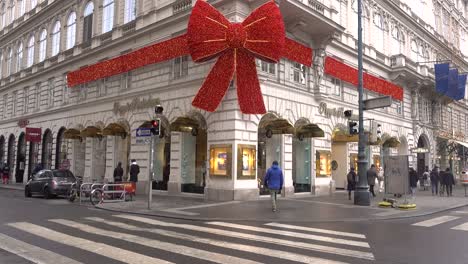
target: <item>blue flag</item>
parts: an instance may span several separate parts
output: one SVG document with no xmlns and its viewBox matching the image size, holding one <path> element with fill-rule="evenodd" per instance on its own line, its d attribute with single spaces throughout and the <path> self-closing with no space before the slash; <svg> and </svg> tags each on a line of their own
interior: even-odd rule
<svg viewBox="0 0 468 264">
<path fill-rule="evenodd" d="M 449 64 L 447 63 L 443 63 L 445 64 L 435 64 L 435 71 L 436 91 L 439 93 L 443 95 L 447 93 L 449 85 L 448 82 L 449 68 Z"/>
<path fill-rule="evenodd" d="M 458 94 L 459 87 L 458 74 L 458 69 L 454 68 L 449 70 L 448 83 L 448 90 L 445 95 L 451 98 L 456 100 L 456 98 Z"/>
<path fill-rule="evenodd" d="M 458 75 L 458 92 L 456 98 L 456 100 L 461 100 L 465 98 L 466 91 L 466 87 L 467 75 L 465 74 L 461 75 Z"/>
</svg>

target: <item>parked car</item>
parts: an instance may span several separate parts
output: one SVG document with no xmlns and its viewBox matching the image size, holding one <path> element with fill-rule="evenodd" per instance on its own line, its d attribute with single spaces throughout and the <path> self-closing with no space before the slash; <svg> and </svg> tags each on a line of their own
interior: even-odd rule
<svg viewBox="0 0 468 264">
<path fill-rule="evenodd" d="M 25 187 L 25 196 L 30 197 L 34 194 L 40 194 L 44 196 L 44 198 L 49 199 L 55 196 L 61 195 L 66 196 L 69 194 L 72 184 L 76 182 L 77 180 L 71 171 L 67 170 L 42 170 L 32 176 L 28 182 Z"/>
</svg>

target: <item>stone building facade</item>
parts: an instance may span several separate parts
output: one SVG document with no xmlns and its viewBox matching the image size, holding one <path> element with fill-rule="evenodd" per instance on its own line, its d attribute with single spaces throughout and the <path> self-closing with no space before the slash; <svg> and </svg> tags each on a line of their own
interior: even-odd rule
<svg viewBox="0 0 468 264">
<path fill-rule="evenodd" d="M 345 186 L 345 176 L 350 167 L 356 166 L 357 152 L 356 138 L 348 135 L 348 118 L 343 115 L 343 110 L 357 110 L 357 88 L 324 73 L 324 57 L 331 56 L 356 67 L 357 19 L 357 0 L 276 0 L 283 14 L 288 37 L 314 49 L 312 68 L 283 59 L 277 65 L 257 61 L 257 69 L 264 100 L 268 113 L 264 115 L 248 115 L 240 113 L 234 84 L 215 113 L 209 113 L 192 107 L 191 102 L 214 63 L 195 63 L 187 56 L 156 64 L 76 87 L 66 87 L 66 73 L 185 33 L 194 0 L 75 0 L 71 1 L 45 0 L 2 0 L 0 6 L 0 161 L 10 165 L 13 182 L 26 182 L 36 164 L 42 163 L 46 168 L 69 168 L 87 181 L 112 181 L 113 170 L 119 161 L 123 163 L 126 176 L 131 159 L 136 159 L 141 168 L 137 190 L 144 193 L 149 177 L 154 177 L 153 188 L 169 194 L 198 193 L 212 200 L 234 200 L 252 198 L 264 193 L 262 181 L 265 172 L 273 160 L 278 160 L 285 173 L 285 196 L 301 192 L 320 194 Z M 379 126 L 381 139 L 368 149 L 369 162 L 381 165 L 384 155 L 410 155 L 410 164 L 419 170 L 435 165 L 450 166 L 459 172 L 466 163 L 465 148 L 468 122 L 467 100 L 456 101 L 437 94 L 434 87 L 434 62 L 447 60 L 463 71 L 468 71 L 468 5 L 466 1 L 434 0 L 399 1 L 389 0 L 364 0 L 364 67 L 367 72 L 404 87 L 403 101 L 394 100 L 391 107 L 366 112 L 366 130 Z M 254 9 L 267 1 L 214 0 L 210 2 L 231 21 L 241 21 Z M 161 118 L 163 134 L 151 145 L 138 142 L 135 132 L 156 117 Z M 26 141 L 25 127 L 41 128 L 41 142 Z M 155 116 L 154 107 L 160 103 L 164 108 L 163 115 Z M 382 95 L 365 90 L 365 98 L 370 99 Z M 155 154 L 151 162 L 149 153 L 153 147 Z"/>
</svg>

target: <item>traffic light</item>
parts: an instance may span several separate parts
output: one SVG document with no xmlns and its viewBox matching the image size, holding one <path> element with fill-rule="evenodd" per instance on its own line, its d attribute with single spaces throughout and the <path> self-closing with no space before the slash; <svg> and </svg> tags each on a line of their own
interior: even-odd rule
<svg viewBox="0 0 468 264">
<path fill-rule="evenodd" d="M 358 134 L 358 130 L 357 127 L 358 123 L 353 121 L 350 121 L 348 122 L 349 134 L 352 135 Z"/>
<path fill-rule="evenodd" d="M 352 112 L 353 114 L 352 110 L 346 110 L 345 112 L 344 110 L 344 115 L 347 119 L 348 118 L 352 117 Z"/>
<path fill-rule="evenodd" d="M 152 134 L 155 135 L 159 136 L 161 132 L 160 127 L 160 119 L 156 119 L 151 121 L 151 129 L 150 129 Z"/>
</svg>

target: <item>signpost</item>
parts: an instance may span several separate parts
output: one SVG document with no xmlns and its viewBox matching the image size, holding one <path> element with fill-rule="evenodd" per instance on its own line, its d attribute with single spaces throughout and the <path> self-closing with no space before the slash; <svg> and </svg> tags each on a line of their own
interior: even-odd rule
<svg viewBox="0 0 468 264">
<path fill-rule="evenodd" d="M 30 142 L 39 143 L 41 142 L 41 136 L 42 132 L 41 128 L 36 128 L 26 127 L 26 141 Z"/>
<path fill-rule="evenodd" d="M 370 99 L 368 99 L 363 101 L 364 105 L 364 110 L 368 110 L 375 109 L 379 108 L 390 107 L 392 103 L 392 98 L 389 96 L 385 96 L 376 98 Z"/>
<path fill-rule="evenodd" d="M 151 136 L 152 136 L 150 128 L 138 128 L 136 131 L 136 144 L 145 145 L 150 144 L 151 142 Z"/>
</svg>

